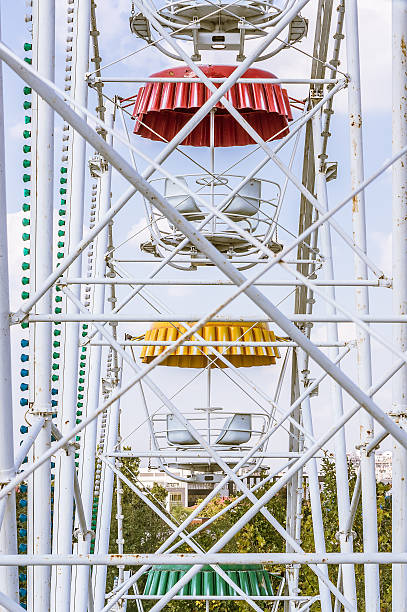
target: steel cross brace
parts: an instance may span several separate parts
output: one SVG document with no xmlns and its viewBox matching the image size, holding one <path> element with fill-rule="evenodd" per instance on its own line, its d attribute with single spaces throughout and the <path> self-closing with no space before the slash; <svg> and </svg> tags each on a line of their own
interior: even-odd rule
<svg viewBox="0 0 407 612">
<path fill-rule="evenodd" d="M 83 125 L 82 133 L 86 139 L 93 141 L 94 146 L 110 160 L 114 166 L 126 176 L 154 204 L 177 226 L 190 238 L 192 242 L 226 273 L 233 280 L 238 284 L 244 283 L 245 278 L 231 266 L 228 262 L 224 262 L 222 256 L 211 245 L 195 232 L 194 228 L 166 203 L 164 199 L 148 185 L 143 185 L 143 181 L 110 147 L 91 130 L 85 135 L 86 130 Z M 270 303 L 253 288 L 248 287 L 246 291 L 247 295 L 275 319 L 290 336 L 297 335 L 300 345 L 325 369 L 359 402 L 392 433 L 401 444 L 406 445 L 405 437 L 396 426 L 390 425 L 378 407 L 347 377 L 338 372 L 330 361 L 307 340 L 298 337 L 298 330 Z M 62 101 L 53 99 L 56 110 L 67 117 L 70 109 L 66 108 L 64 113 L 60 105 L 66 106 Z M 32 73 L 30 77 L 33 86 L 42 95 L 40 89 L 46 87 L 44 83 L 36 82 Z M 7 55 L 2 45 L 0 54 L 5 59 Z M 67 121 L 75 123 L 75 112 Z M 8 62 L 12 66 L 13 62 L 9 55 Z M 21 68 L 18 64 L 14 67 L 21 72 Z M 47 99 L 47 93 L 43 96 Z"/>
<path fill-rule="evenodd" d="M 147 505 L 173 530 L 177 528 L 173 521 L 166 516 L 166 514 L 156 507 L 154 503 L 149 500 L 147 496 L 143 493 L 110 461 L 105 456 L 100 456 L 101 459 L 119 478 L 123 482 Z M 246 599 L 249 604 L 258 612 L 262 612 L 262 609 L 256 604 L 242 590 L 218 565 L 211 565 L 212 568 L 235 590 Z M 186 543 L 196 552 L 200 553 L 204 552 L 199 545 L 192 540 L 189 534 L 182 532 L 180 534 L 181 539 Z M 110 609 L 115 602 L 110 601 L 104 609 Z"/>
<path fill-rule="evenodd" d="M 311 342 L 264 296 L 255 287 L 251 287 L 252 279 L 249 281 L 227 261 L 221 253 L 212 245 L 177 211 L 111 147 L 80 117 L 62 100 L 54 94 L 53 88 L 32 71 L 26 68 L 23 62 L 11 53 L 4 44 L 0 44 L 0 58 L 4 61 L 25 80 L 69 123 L 135 187 L 182 232 L 189 238 L 191 242 L 228 276 L 258 306 L 269 316 L 291 337 L 359 403 L 395 437 L 403 446 L 407 447 L 407 435 L 396 426 L 391 419 L 384 414 L 368 395 L 364 392 Z M 360 191 L 364 188 L 362 184 Z"/>
<path fill-rule="evenodd" d="M 226 97 L 219 95 L 223 87 L 226 93 L 239 77 L 253 62 L 257 54 L 258 49 L 254 52 L 236 69 L 220 88 L 217 88 L 198 66 L 194 63 L 188 55 L 164 29 L 144 3 L 139 0 L 135 0 L 135 2 L 148 18 L 151 19 L 155 26 L 167 41 L 181 56 L 189 66 L 213 94 L 206 104 L 209 104 L 213 98 L 218 98 L 216 102 L 221 100 L 223 105 L 241 126 L 266 153 L 269 159 L 274 161 L 275 163 L 308 200 L 321 214 L 324 210 L 317 200 L 295 176 L 291 171 L 290 168 L 281 161 L 270 147 L 259 135 L 230 102 Z M 342 230 L 335 220 L 331 219 L 330 223 L 335 230 L 365 263 L 368 264 L 367 257 L 363 250 L 356 245 L 353 239 Z M 264 49 L 274 38 L 274 32 L 271 32 L 263 41 L 259 49 Z M 296 14 L 307 3 L 303 0 L 295 7 Z M 203 105 L 199 111 L 194 116 L 195 119 L 206 105 Z M 151 167 L 145 174 L 149 174 Z"/>
<path fill-rule="evenodd" d="M 155 394 L 167 407 L 172 412 L 173 412 L 193 436 L 208 452 L 227 475 L 227 480 L 231 478 L 239 489 L 243 492 L 250 501 L 255 504 L 257 499 L 250 490 L 237 475 L 238 469 L 254 454 L 258 447 L 264 445 L 265 441 L 271 436 L 272 431 L 250 451 L 247 456 L 240 460 L 232 471 L 227 464 L 211 446 L 206 441 L 176 407 L 152 381 L 145 375 L 145 381 Z M 96 329 L 110 342 L 112 346 L 135 371 L 140 371 L 140 367 L 135 362 L 117 342 L 114 338 L 102 325 L 96 324 Z M 297 543 L 270 513 L 266 508 L 262 507 L 260 511 L 284 539 L 288 541 L 294 550 L 298 552 L 302 552 L 301 547 Z M 318 567 L 310 566 L 310 569 L 316 573 L 320 579 L 342 602 L 349 609 L 353 609 L 352 605 L 348 602 Z M 73 302 L 83 312 L 87 310 L 80 302 L 73 293 L 66 289 L 64 291 Z M 109 606 L 114 604 L 116 600 L 112 600 L 109 604 Z M 105 607 L 106 611 L 111 608 Z"/>
</svg>

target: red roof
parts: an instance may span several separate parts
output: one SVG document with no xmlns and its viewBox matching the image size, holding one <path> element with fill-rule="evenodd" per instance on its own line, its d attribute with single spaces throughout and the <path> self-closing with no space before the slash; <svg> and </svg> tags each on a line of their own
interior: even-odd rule
<svg viewBox="0 0 407 612">
<path fill-rule="evenodd" d="M 210 90 L 201 82 L 193 83 L 174 82 L 170 83 L 148 83 L 138 91 L 133 116 L 136 120 L 134 133 L 151 140 L 162 141 L 169 141 L 178 133 L 191 117 L 211 96 Z M 284 137 L 288 132 L 288 123 L 292 118 L 287 92 L 279 84 L 237 83 L 228 90 L 226 97 L 265 141 Z M 255 143 L 253 140 L 228 112 L 220 102 L 216 105 L 215 124 L 215 147 L 241 146 Z M 193 146 L 210 146 L 210 121 L 209 113 L 181 144 Z M 230 76 L 236 66 L 219 66 L 207 65 L 199 67 L 209 78 L 222 78 Z M 196 77 L 195 73 L 186 65 L 167 69 L 152 75 L 152 77 Z M 255 68 L 251 68 L 244 73 L 243 78 L 277 78 L 271 72 Z"/>
</svg>

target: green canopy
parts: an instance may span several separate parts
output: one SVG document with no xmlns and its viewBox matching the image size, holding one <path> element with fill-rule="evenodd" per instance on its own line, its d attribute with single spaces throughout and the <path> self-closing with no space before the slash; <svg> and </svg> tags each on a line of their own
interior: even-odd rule
<svg viewBox="0 0 407 612">
<path fill-rule="evenodd" d="M 274 594 L 269 572 L 260 565 L 220 565 L 226 574 L 249 596 L 270 596 Z M 205 566 L 179 591 L 178 595 L 205 596 L 209 595 L 220 596 L 239 596 L 237 592 L 209 566 Z M 165 595 L 191 567 L 186 565 L 157 565 L 149 571 L 144 591 L 144 595 Z"/>
</svg>

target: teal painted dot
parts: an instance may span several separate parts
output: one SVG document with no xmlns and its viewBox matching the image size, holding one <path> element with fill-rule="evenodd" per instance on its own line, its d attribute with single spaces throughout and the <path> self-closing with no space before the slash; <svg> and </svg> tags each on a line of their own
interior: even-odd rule
<svg viewBox="0 0 407 612">
<path fill-rule="evenodd" d="M 25 202 L 22 206 L 22 208 L 23 212 L 27 212 L 30 211 L 30 205 L 26 203 Z"/>
<path fill-rule="evenodd" d="M 26 159 L 24 159 L 23 162 L 23 167 L 26 168 L 30 167 L 31 165 L 31 161 Z"/>
<path fill-rule="evenodd" d="M 26 233 L 23 233 L 22 236 L 23 241 L 31 240 L 30 239 L 30 234 Z"/>
<path fill-rule="evenodd" d="M 30 249 L 25 247 L 24 247 L 23 251 L 23 255 L 26 256 L 28 256 L 30 253 Z"/>
<path fill-rule="evenodd" d="M 31 117 L 27 115 L 25 115 L 24 122 L 25 120 L 25 124 L 27 124 L 31 123 Z"/>
<path fill-rule="evenodd" d="M 22 224 L 23 226 L 27 226 L 30 225 L 30 219 L 26 218 L 23 218 L 22 220 Z"/>
<path fill-rule="evenodd" d="M 23 133 L 23 137 L 26 139 L 31 137 L 31 132 L 27 130 L 24 130 Z"/>
</svg>

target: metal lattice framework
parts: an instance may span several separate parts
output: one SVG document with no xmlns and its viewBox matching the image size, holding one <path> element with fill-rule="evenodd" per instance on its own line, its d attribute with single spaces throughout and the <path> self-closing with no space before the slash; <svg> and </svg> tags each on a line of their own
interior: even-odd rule
<svg viewBox="0 0 407 612">
<path fill-rule="evenodd" d="M 129 3 L 130 30 L 122 34 L 133 38 L 140 68 L 146 57 L 170 58 L 173 68 L 158 75 L 112 77 L 107 69 L 127 60 L 127 56 L 102 65 L 103 31 L 98 32 L 98 8 L 93 0 L 66 0 L 67 34 L 64 92 L 57 86 L 55 2 L 33 0 L 26 18 L 33 38 L 25 44 L 26 61 L 0 41 L 0 388 L 0 608 L 10 610 L 74 612 L 124 610 L 132 599 L 140 612 L 146 599 L 157 612 L 173 600 L 224 600 L 242 600 L 255 610 L 323 610 L 380 610 L 379 564 L 392 564 L 392 610 L 407 610 L 407 563 L 406 280 L 407 158 L 405 33 L 407 29 L 407 3 L 393 1 L 393 157 L 365 178 L 357 0 L 162 1 L 138 0 Z M 22 302 L 11 312 L 7 238 L 6 174 L 3 63 L 24 82 L 26 120 L 24 173 L 24 276 Z M 182 483 L 210 483 L 207 494 L 181 524 L 122 468 L 126 457 L 139 457 Z M 150 85 L 153 92 L 192 87 L 207 92 L 199 104 L 192 104 L 172 138 L 154 133 L 145 113 L 135 117 L 148 135 L 131 135 L 133 106 Z M 388 279 L 376 261 L 377 250 L 367 248 L 365 189 L 387 170 L 392 169 L 393 277 Z M 121 487 L 127 487 L 168 525 L 172 534 L 152 555 L 140 550 L 124 554 Z M 243 104 L 239 107 L 231 93 L 261 86 L 279 96 L 283 86 L 301 93 L 289 99 L 293 120 L 267 141 Z M 392 553 L 379 551 L 374 451 L 385 438 L 392 441 Z M 336 471 L 339 553 L 327 553 L 317 463 L 326 449 L 333 451 Z M 224 546 L 259 512 L 286 544 L 280 552 L 223 553 Z M 346 128 L 349 139 L 349 190 L 326 185 L 337 177 L 337 164 L 330 161 L 335 103 L 347 98 Z M 225 567 L 285 565 L 286 570 L 277 590 L 252 593 Z M 20 404 L 27 410 L 21 445 L 15 444 L 13 427 L 18 399 L 12 383 L 11 346 L 18 340 L 24 348 Z M 250 508 L 206 551 L 194 536 L 245 499 Z M 282 57 L 294 67 L 298 52 L 308 57 L 307 73 L 286 78 L 248 72 Z M 250 149 L 216 146 L 215 131 L 224 116 L 251 141 Z M 189 594 L 185 588 L 207 567 L 231 589 L 226 592 Z M 198 528 L 194 520 L 230 484 L 238 498 Z M 353 449 L 348 426 L 357 424 L 360 466 L 352 498 L 349 493 L 347 453 Z M 312 510 L 314 552 L 305 552 L 301 545 L 304 481 Z M 163 592 L 148 590 L 153 574 L 175 566 L 184 566 Z M 220 78 L 199 63 L 213 54 L 237 64 Z M 267 507 L 268 501 L 285 488 L 288 516 L 282 525 Z M 166 365 L 185 365 L 184 355 L 198 372 L 170 382 L 162 373 Z M 360 499 L 363 519 L 363 553 L 354 552 L 353 524 Z M 302 567 L 307 565 L 318 578 L 317 592 L 304 594 L 299 589 Z M 207 121 L 208 147 L 188 147 L 182 143 Z M 393 311 L 381 315 L 370 293 L 392 291 Z M 113 494 L 117 495 L 118 550 L 109 550 Z M 329 418 L 320 424 L 317 390 L 327 389 Z M 356 595 L 355 565 L 363 565 L 365 593 L 363 605 Z M 392 383 L 392 409 L 377 403 L 374 395 Z M 62 167 L 56 162 L 54 125 L 62 125 Z M 114 589 L 106 594 L 107 567 L 118 568 Z M 129 249 L 129 220 L 144 240 Z M 343 341 L 339 324 L 354 323 L 355 337 Z M 386 354 L 391 364 L 373 378 L 373 365 Z M 229 401 L 221 388 L 240 395 L 222 410 L 213 400 Z M 329 564 L 339 567 L 337 582 L 330 580 Z M 354 354 L 356 367 L 349 376 L 346 363 Z M 192 287 L 196 293 L 188 303 L 182 292 Z M 16 491 L 20 500 L 24 513 L 16 517 Z M 393 331 L 392 339 L 377 326 L 380 322 Z M 243 366 L 262 366 L 262 377 Z M 314 44 L 307 53 L 302 46 L 307 36 Z M 198 400 L 192 384 L 203 380 Z M 190 552 L 179 554 L 180 545 L 187 544 Z M 173 70 L 182 61 L 184 76 Z M 255 491 L 269 482 L 260 498 Z"/>
</svg>

